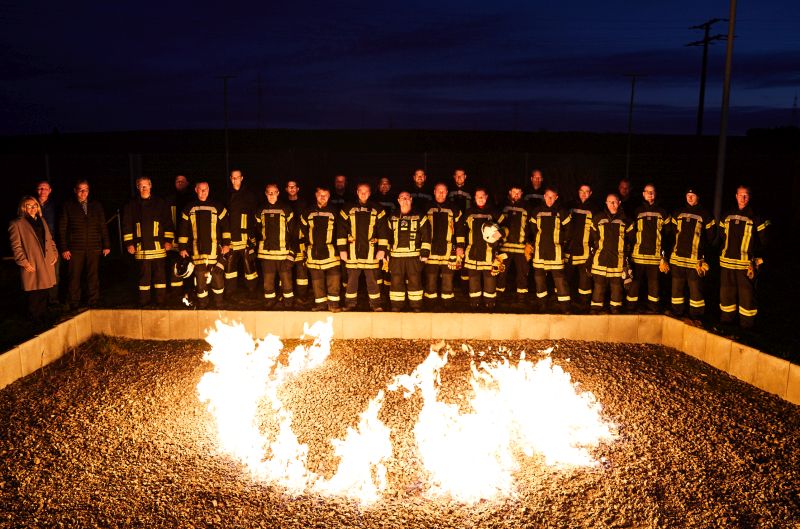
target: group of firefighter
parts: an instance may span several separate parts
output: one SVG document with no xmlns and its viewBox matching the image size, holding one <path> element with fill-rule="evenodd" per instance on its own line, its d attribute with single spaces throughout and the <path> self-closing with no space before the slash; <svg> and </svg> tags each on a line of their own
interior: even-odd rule
<svg viewBox="0 0 800 529">
<path fill-rule="evenodd" d="M 241 171 L 232 170 L 226 204 L 211 199 L 208 181 L 197 182 L 192 190 L 184 176 L 176 177 L 174 197 L 165 201 L 152 196 L 149 178 L 137 179 L 138 196 L 124 208 L 123 239 L 139 265 L 140 304 L 149 304 L 152 290 L 157 304 L 164 303 L 167 283 L 182 293 L 185 305 L 220 308 L 238 297 L 262 298 L 265 309 L 300 307 L 335 312 L 356 309 L 361 275 L 372 311 L 451 311 L 457 288 L 466 288 L 471 309 L 492 312 L 496 307 L 498 294 L 504 294 L 504 301 L 534 312 L 659 312 L 659 274 L 671 274 L 671 313 L 699 321 L 705 314 L 704 279 L 709 270 L 708 253 L 718 249 L 721 320 L 751 327 L 757 314 L 754 280 L 763 261 L 768 223 L 755 214 L 750 204 L 750 188 L 741 185 L 736 191 L 736 206 L 718 221 L 700 205 L 697 189 L 688 188 L 683 206 L 671 213 L 659 206 L 654 185 L 646 184 L 637 207 L 625 180 L 599 204 L 594 201 L 590 184 L 580 185 L 574 201 L 559 200 L 558 189 L 544 184 L 541 171 L 532 171 L 529 184 L 511 186 L 502 205 L 493 203 L 485 187 L 469 187 L 464 169 L 456 169 L 450 182 L 430 183 L 423 169 L 415 171 L 410 183 L 394 193 L 389 178 L 381 178 L 375 191 L 369 183 L 359 182 L 351 193 L 344 175 L 335 176 L 332 186 L 318 185 L 309 204 L 301 198 L 298 181 L 289 180 L 282 191 L 277 183 L 268 183 L 261 194 L 248 189 Z M 528 293 L 530 275 L 536 292 Z"/>
</svg>

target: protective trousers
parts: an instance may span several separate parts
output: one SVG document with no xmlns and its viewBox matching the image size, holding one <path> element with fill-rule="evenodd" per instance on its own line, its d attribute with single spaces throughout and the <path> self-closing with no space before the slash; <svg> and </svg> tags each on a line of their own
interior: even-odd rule
<svg viewBox="0 0 800 529">
<path fill-rule="evenodd" d="M 369 269 L 347 268 L 347 284 L 345 298 L 345 305 L 350 308 L 356 307 L 357 302 L 358 290 L 360 277 L 363 273 L 369 298 L 369 303 L 372 308 L 380 307 L 381 303 L 381 294 L 377 279 L 380 273 L 380 269 Z"/>
<path fill-rule="evenodd" d="M 439 298 L 439 280 L 441 277 L 441 298 L 444 303 L 451 303 L 454 299 L 454 291 L 453 284 L 454 270 L 450 269 L 448 265 L 440 264 L 426 264 L 424 266 L 425 285 L 424 294 L 425 299 L 430 300 L 435 300 Z"/>
<path fill-rule="evenodd" d="M 566 309 L 570 300 L 569 288 L 566 279 L 565 273 L 563 269 L 553 269 L 549 270 L 542 268 L 534 267 L 534 279 L 536 290 L 537 303 L 542 306 L 546 300 L 548 294 L 547 283 L 547 276 L 548 272 L 552 276 L 555 289 L 556 298 L 562 310 Z"/>
<path fill-rule="evenodd" d="M 469 290 L 470 306 L 474 308 L 478 306 L 482 297 L 487 308 L 494 307 L 496 299 L 496 294 L 497 276 L 493 276 L 490 270 L 477 270 L 469 269 Z"/>
<path fill-rule="evenodd" d="M 565 270 L 569 284 L 571 288 L 572 297 L 576 299 L 578 306 L 584 309 L 588 309 L 592 292 L 592 277 L 585 263 L 579 264 L 568 264 Z"/>
<path fill-rule="evenodd" d="M 309 282 L 309 275 L 308 270 L 304 261 L 295 261 L 293 266 L 294 270 L 294 276 L 295 278 L 294 285 L 296 285 L 296 295 L 301 301 L 305 301 L 308 294 Z"/>
<path fill-rule="evenodd" d="M 155 292 L 155 301 L 159 306 L 164 303 L 166 295 L 166 275 L 165 264 L 166 258 L 159 258 L 157 259 L 143 259 L 137 260 L 138 276 L 139 304 L 144 305 L 149 304 L 151 297 L 151 287 Z"/>
<path fill-rule="evenodd" d="M 231 250 L 229 255 L 225 272 L 225 288 L 229 295 L 236 293 L 238 286 L 238 271 L 239 265 L 241 262 L 244 273 L 246 287 L 248 291 L 254 292 L 256 287 L 257 271 L 254 256 L 248 253 L 248 248 Z"/>
<path fill-rule="evenodd" d="M 528 287 L 528 280 L 530 265 L 523 253 L 510 253 L 509 251 L 505 271 L 497 275 L 497 285 L 496 290 L 501 293 L 506 291 L 507 281 L 510 272 L 512 269 L 515 278 L 516 294 L 526 294 L 529 292 Z"/>
<path fill-rule="evenodd" d="M 276 260 L 262 259 L 261 263 L 264 297 L 266 302 L 271 304 L 277 300 L 276 287 L 276 275 L 280 282 L 283 298 L 286 303 L 290 302 L 294 298 L 292 279 L 292 262 L 287 260 Z"/>
<path fill-rule="evenodd" d="M 659 296 L 659 265 L 634 263 L 634 274 L 627 296 L 627 301 L 633 308 L 638 302 L 640 289 L 643 282 L 646 278 L 647 290 L 647 305 L 648 309 L 654 311 L 658 310 Z"/>
<path fill-rule="evenodd" d="M 620 311 L 623 303 L 623 293 L 624 291 L 622 278 L 616 277 L 609 277 L 597 274 L 592 274 L 593 280 L 593 288 L 591 304 L 592 311 L 602 311 L 605 303 L 606 291 L 610 289 L 610 306 L 612 314 Z"/>
<path fill-rule="evenodd" d="M 391 257 L 389 263 L 389 269 L 391 276 L 390 290 L 389 294 L 391 306 L 391 310 L 396 312 L 402 310 L 405 303 L 406 294 L 408 296 L 409 304 L 412 310 L 421 310 L 422 306 L 423 291 L 421 273 L 422 275 L 422 263 L 419 257 L 415 256 L 409 257 Z"/>
<path fill-rule="evenodd" d="M 311 278 L 315 304 L 319 306 L 323 305 L 327 303 L 329 309 L 338 308 L 340 299 L 341 275 L 339 264 L 324 270 L 311 268 L 309 271 Z"/>
<path fill-rule="evenodd" d="M 214 305 L 217 308 L 221 308 L 225 282 L 224 277 L 224 273 L 215 263 L 207 264 L 203 263 L 194 265 L 194 276 L 196 288 L 197 304 L 198 308 L 203 309 L 209 306 L 209 285 L 210 290 L 213 295 Z"/>
<path fill-rule="evenodd" d="M 754 281 L 748 278 L 746 270 L 739 270 L 720 267 L 720 308 L 721 312 L 720 321 L 727 323 L 735 321 L 738 300 L 739 324 L 744 328 L 753 328 L 757 311 Z"/>
<path fill-rule="evenodd" d="M 694 268 L 689 268 L 675 265 L 671 265 L 671 300 L 672 310 L 675 315 L 680 316 L 684 314 L 685 301 L 684 294 L 686 285 L 688 282 L 689 296 L 689 315 L 694 318 L 699 318 L 703 316 L 705 311 L 705 304 L 702 287 L 702 279 Z"/>
</svg>

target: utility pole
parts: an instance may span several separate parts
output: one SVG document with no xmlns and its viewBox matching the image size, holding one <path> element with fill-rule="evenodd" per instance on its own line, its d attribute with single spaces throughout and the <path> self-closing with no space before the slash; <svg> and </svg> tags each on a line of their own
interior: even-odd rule
<svg viewBox="0 0 800 529">
<path fill-rule="evenodd" d="M 216 76 L 217 79 L 222 79 L 224 88 L 224 136 L 225 158 L 225 165 L 226 171 L 225 176 L 226 180 L 230 173 L 229 150 L 229 119 L 228 96 L 228 80 L 236 77 L 235 76 L 229 75 Z"/>
<path fill-rule="evenodd" d="M 685 46 L 703 46 L 703 53 L 701 74 L 700 91 L 697 118 L 696 135 L 701 136 L 703 129 L 704 103 L 708 56 L 708 47 L 714 40 L 725 40 L 725 36 L 720 34 L 712 36 L 709 35 L 711 26 L 718 22 L 727 21 L 728 19 L 713 18 L 701 24 L 688 28 L 691 29 L 700 29 L 704 30 L 704 37 L 702 40 L 689 43 Z"/>
<path fill-rule="evenodd" d="M 627 138 L 626 161 L 625 178 L 629 178 L 631 150 L 632 130 L 633 117 L 634 101 L 636 80 L 639 74 L 625 74 L 625 76 L 631 78 L 631 86 L 630 99 L 628 113 L 628 131 Z"/>
<path fill-rule="evenodd" d="M 262 77 L 260 72 L 257 77 L 257 129 L 263 129 L 262 110 Z"/>
<path fill-rule="evenodd" d="M 728 34 L 727 40 L 725 68 L 721 114 L 720 132 L 718 150 L 717 172 L 715 186 L 714 209 L 714 214 L 716 218 L 720 218 L 722 201 L 722 195 L 725 169 L 726 147 L 730 90 L 734 36 L 736 8 L 736 0 L 730 0 L 730 8 Z"/>
</svg>

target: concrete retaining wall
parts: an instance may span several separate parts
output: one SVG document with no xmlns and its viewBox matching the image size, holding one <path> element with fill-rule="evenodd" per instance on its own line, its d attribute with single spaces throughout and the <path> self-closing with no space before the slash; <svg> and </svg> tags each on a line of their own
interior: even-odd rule
<svg viewBox="0 0 800 529">
<path fill-rule="evenodd" d="M 649 315 L 596 316 L 592 315 L 543 315 L 443 313 L 373 313 L 349 312 L 334 314 L 334 336 L 341 339 L 368 338 L 448 339 L 565 339 L 660 344 L 674 348 L 705 362 L 743 381 L 800 406 L 800 366 L 764 353 L 665 316 Z M 89 310 L 0 355 L 0 388 L 43 367 L 97 333 L 137 339 L 202 339 L 216 320 L 240 321 L 252 335 L 263 338 L 268 332 L 288 339 L 302 335 L 304 321 L 310 323 L 328 318 L 330 313 L 242 311 Z"/>
</svg>

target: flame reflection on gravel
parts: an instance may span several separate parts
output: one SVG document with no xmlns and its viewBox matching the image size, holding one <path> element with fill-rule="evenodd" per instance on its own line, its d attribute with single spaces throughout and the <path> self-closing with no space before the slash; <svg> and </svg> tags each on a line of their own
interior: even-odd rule
<svg viewBox="0 0 800 529">
<path fill-rule="evenodd" d="M 448 496 L 465 504 L 513 494 L 515 471 L 519 470 L 520 456 L 541 456 L 549 466 L 597 466 L 589 450 L 615 438 L 614 425 L 602 420 L 601 407 L 591 392 L 582 392 L 560 366 L 554 365 L 547 350 L 536 363 L 526 360 L 524 351 L 515 365 L 508 359 L 475 362 L 476 353 L 464 345 L 464 351 L 472 356 L 470 411 L 461 411 L 458 405 L 439 401 L 442 370 L 453 352 L 440 343 L 430 349 L 428 357 L 410 374 L 397 375 L 387 389 L 402 392 L 407 399 L 419 392 L 423 404 L 413 431 L 419 458 L 425 471 L 426 497 Z M 393 455 L 389 429 L 378 417 L 386 394 L 380 390 L 361 415 L 356 428 L 349 427 L 344 439 L 331 439 L 340 466 L 329 480 L 315 474 L 307 468 L 308 446 L 299 442 L 292 429 L 292 413 L 279 401 L 278 390 L 288 378 L 321 365 L 329 355 L 333 336 L 332 318 L 304 327 L 304 335 L 315 338 L 311 346 L 297 345 L 283 365 L 278 361 L 284 347 L 279 338 L 269 334 L 264 340 L 254 341 L 241 324 L 228 325 L 218 321 L 206 339 L 212 348 L 203 357 L 214 366 L 205 374 L 197 386 L 198 395 L 215 418 L 220 448 L 243 463 L 255 477 L 277 483 L 292 493 L 315 492 L 352 498 L 365 505 L 375 502 L 388 487 L 385 464 Z M 268 439 L 259 431 L 258 406 L 266 401 L 272 406 L 279 429 L 274 439 Z"/>
</svg>

